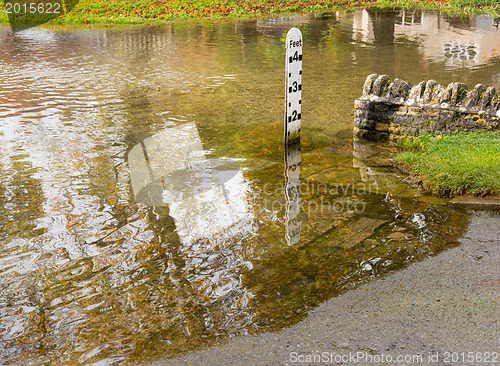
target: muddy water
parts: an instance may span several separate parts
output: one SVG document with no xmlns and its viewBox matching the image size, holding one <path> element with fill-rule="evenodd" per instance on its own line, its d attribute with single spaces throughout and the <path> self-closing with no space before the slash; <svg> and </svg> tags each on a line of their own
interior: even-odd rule
<svg viewBox="0 0 500 366">
<path fill-rule="evenodd" d="M 361 12 L 299 16 L 242 22 L 186 23 L 163 26 L 120 29 L 64 30 L 33 29 L 12 35 L 8 28 L 0 29 L 0 301 L 0 361 L 9 364 L 131 364 L 175 355 L 237 335 L 275 329 L 297 322 L 315 305 L 356 285 L 457 245 L 469 221 L 467 214 L 447 209 L 445 200 L 434 199 L 409 186 L 389 164 L 396 147 L 352 141 L 353 100 L 359 96 L 366 75 L 382 72 L 415 83 L 432 77 L 443 84 L 458 80 L 473 86 L 478 82 L 500 88 L 499 23 L 487 18 L 452 19 L 442 15 L 411 12 L 380 14 Z M 284 92 L 284 36 L 291 25 L 300 27 L 304 35 L 302 147 L 289 152 L 288 161 L 300 167 L 300 180 L 286 167 L 282 143 Z M 299 189 L 288 189 L 292 179 Z"/>
</svg>

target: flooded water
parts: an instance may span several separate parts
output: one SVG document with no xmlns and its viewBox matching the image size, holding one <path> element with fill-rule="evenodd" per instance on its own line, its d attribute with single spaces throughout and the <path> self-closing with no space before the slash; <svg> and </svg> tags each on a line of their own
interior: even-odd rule
<svg viewBox="0 0 500 366">
<path fill-rule="evenodd" d="M 479 17 L 456 19 L 433 13 L 407 12 L 382 14 L 360 11 L 353 13 L 322 14 L 237 22 L 185 23 L 153 27 L 109 29 L 34 29 L 12 34 L 8 28 L 0 29 L 0 348 L 0 364 L 133 364 L 176 355 L 221 341 L 228 337 L 276 329 L 298 322 L 317 304 L 372 279 L 457 245 L 469 222 L 468 214 L 448 209 L 445 200 L 431 198 L 403 181 L 404 177 L 389 165 L 396 148 L 388 144 L 374 144 L 352 140 L 353 101 L 360 96 L 365 77 L 373 72 L 416 82 L 432 78 L 443 84 L 458 80 L 472 87 L 479 82 L 500 89 L 500 33 L 497 20 Z M 284 36 L 291 26 L 298 26 L 303 34 L 302 146 L 283 151 L 284 76 Z"/>
</svg>

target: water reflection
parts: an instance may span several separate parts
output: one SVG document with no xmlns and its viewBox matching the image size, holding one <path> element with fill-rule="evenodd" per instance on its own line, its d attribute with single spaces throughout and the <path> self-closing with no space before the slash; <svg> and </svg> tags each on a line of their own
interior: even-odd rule
<svg viewBox="0 0 500 366">
<path fill-rule="evenodd" d="M 176 231 L 184 244 L 189 244 L 204 237 L 211 237 L 242 223 L 253 219 L 248 200 L 249 186 L 243 175 L 237 160 L 224 158 L 216 159 L 207 159 L 195 122 L 191 122 L 165 129 L 146 139 L 132 148 L 128 155 L 128 162 L 133 192 L 137 201 L 148 206 L 161 206 L 168 205 L 170 216 L 174 218 L 176 225 Z"/>
<path fill-rule="evenodd" d="M 364 10 L 355 11 L 353 26 L 355 39 L 375 46 L 379 43 L 387 46 L 393 38 L 405 42 L 409 41 L 418 43 L 424 57 L 435 62 L 445 62 L 447 67 L 452 68 L 482 65 L 500 55 L 500 36 L 498 28 L 498 20 L 482 16 L 472 18 L 468 17 L 453 18 L 443 14 L 428 13 L 416 10 L 404 10 L 396 14 L 371 12 Z"/>
<path fill-rule="evenodd" d="M 290 144 L 285 145 L 285 197 L 286 201 L 285 205 L 285 233 L 288 246 L 296 244 L 300 240 L 301 224 L 300 212 L 301 208 L 300 166 L 301 160 L 300 147 L 301 149 L 300 141 Z"/>
<path fill-rule="evenodd" d="M 353 138 L 353 167 L 358 168 L 361 180 L 381 194 L 386 194 L 390 192 L 394 193 L 401 189 L 400 182 L 404 177 L 400 172 L 393 169 L 391 161 L 391 158 L 397 148 L 388 144 L 383 144 L 362 140 L 358 138 Z"/>
<path fill-rule="evenodd" d="M 368 280 L 454 246 L 469 221 L 467 216 L 432 201 L 408 184 L 386 162 L 396 150 L 388 145 L 362 145 L 352 141 L 353 102 L 357 98 L 367 74 L 389 72 L 412 82 L 434 78 L 442 83 L 459 80 L 471 85 L 479 83 L 500 87 L 500 61 L 490 49 L 487 63 L 460 70 L 458 77 L 442 58 L 428 59 L 425 38 L 408 39 L 412 29 L 419 29 L 424 18 L 449 23 L 448 32 L 458 32 L 457 21 L 433 14 L 404 19 L 405 37 L 398 36 L 400 13 L 384 16 L 367 13 L 373 39 L 359 39 L 356 13 L 323 14 L 240 22 L 192 23 L 129 29 L 55 30 L 33 29 L 13 35 L 9 29 L 0 29 L 0 156 L 0 364 L 59 364 L 70 363 L 135 364 L 157 357 L 169 357 L 240 334 L 253 333 L 294 324 L 319 303 Z M 309 86 L 302 102 L 309 118 L 303 121 L 300 150 L 290 148 L 283 160 L 283 36 L 291 25 L 300 25 L 309 58 L 303 70 Z M 475 20 L 464 28 L 474 29 Z"/>
</svg>

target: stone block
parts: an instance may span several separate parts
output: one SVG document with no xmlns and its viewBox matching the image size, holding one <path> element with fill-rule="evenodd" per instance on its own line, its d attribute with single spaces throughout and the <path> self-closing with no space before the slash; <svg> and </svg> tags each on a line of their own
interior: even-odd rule
<svg viewBox="0 0 500 366">
<path fill-rule="evenodd" d="M 407 115 L 414 116 L 418 116 L 423 113 L 423 111 L 422 107 L 418 105 L 413 105 L 415 106 L 409 106 L 407 110 Z"/>
<path fill-rule="evenodd" d="M 498 115 L 498 111 L 500 111 L 500 99 L 496 99 L 498 100 L 493 100 L 491 103 L 491 105 L 494 111 L 496 111 L 496 113 L 495 113 L 499 118 L 500 116 Z"/>
<path fill-rule="evenodd" d="M 440 98 L 445 89 L 441 84 L 437 84 L 433 89 L 431 98 L 430 103 L 430 104 L 434 104 L 438 105 L 442 102 L 440 102 Z"/>
<path fill-rule="evenodd" d="M 439 104 L 441 104 L 445 103 L 449 105 L 451 100 L 452 94 L 453 84 L 455 83 L 450 83 L 441 93 L 439 97 Z"/>
<path fill-rule="evenodd" d="M 397 113 L 403 115 L 408 113 L 408 107 L 404 105 L 397 107 Z M 395 111 L 396 113 L 396 110 Z"/>
<path fill-rule="evenodd" d="M 479 100 L 478 105 L 481 110 L 485 110 L 490 106 L 493 99 L 497 94 L 496 93 L 496 89 L 493 87 L 488 87 L 484 93 L 482 95 Z"/>
<path fill-rule="evenodd" d="M 451 98 L 449 103 L 451 106 L 455 106 L 461 103 L 462 100 L 465 96 L 467 92 L 467 87 L 465 84 L 457 82 L 456 82 L 449 84 L 452 85 L 451 94 Z"/>
<path fill-rule="evenodd" d="M 427 119 L 431 119 L 435 120 L 435 119 L 439 118 L 440 114 L 440 110 L 436 108 L 428 108 L 422 110 L 421 114 L 425 115 Z"/>
<path fill-rule="evenodd" d="M 387 122 L 388 123 L 381 122 L 377 122 L 375 126 L 375 130 L 378 131 L 388 132 L 389 130 L 389 123 Z"/>
<path fill-rule="evenodd" d="M 360 112 L 355 112 L 355 117 L 368 119 L 372 119 L 378 121 L 386 121 L 391 119 L 393 114 L 392 108 L 383 112 L 374 111 L 360 110 L 358 111 Z"/>
<path fill-rule="evenodd" d="M 474 120 L 468 116 L 464 115 L 460 115 L 456 120 L 453 126 L 457 128 L 457 132 L 463 131 L 462 132 L 466 131 L 467 132 L 476 130 L 477 131 L 483 130 L 482 129 L 478 127 Z"/>
<path fill-rule="evenodd" d="M 483 94 L 485 92 L 486 88 L 485 86 L 481 84 L 477 84 L 473 90 L 468 91 L 463 99 L 460 104 L 464 107 L 467 108 L 475 108 L 478 104 L 480 98 Z"/>
<path fill-rule="evenodd" d="M 414 124 L 414 117 L 412 116 L 405 115 L 395 114 L 392 120 L 394 124 L 400 125 L 405 126 L 403 125 L 410 126 Z"/>
<path fill-rule="evenodd" d="M 421 101 L 422 96 L 425 89 L 425 81 L 423 81 L 411 88 L 407 101 L 408 104 L 413 104 L 416 102 Z"/>
<path fill-rule="evenodd" d="M 360 109 L 370 110 L 374 110 L 374 107 L 376 103 L 371 101 L 368 99 L 360 99 L 362 98 L 355 100 L 355 108 Z"/>
<path fill-rule="evenodd" d="M 355 109 L 354 115 L 355 119 L 364 119 L 369 118 L 369 115 L 370 111 L 362 109 Z"/>
<path fill-rule="evenodd" d="M 422 102 L 425 103 L 430 103 L 432 99 L 433 93 L 434 88 L 438 85 L 437 81 L 433 80 L 428 80 L 425 84 L 425 89 L 422 96 Z"/>
<path fill-rule="evenodd" d="M 382 96 L 385 94 L 386 90 L 385 90 L 389 85 L 390 80 L 388 76 L 386 75 L 379 75 L 373 83 L 371 94 L 374 95 L 378 96 Z"/>
<path fill-rule="evenodd" d="M 373 141 L 387 141 L 389 136 L 388 132 L 371 131 L 365 130 L 356 130 L 355 132 L 356 136 L 366 140 Z"/>
<path fill-rule="evenodd" d="M 367 96 L 372 94 L 372 87 L 374 82 L 378 77 L 378 75 L 376 74 L 370 74 L 366 79 L 363 88 L 363 96 Z"/>
<path fill-rule="evenodd" d="M 457 112 L 452 110 L 442 109 L 439 112 L 439 119 L 441 120 L 445 120 L 450 121 L 455 119 L 457 115 Z"/>
<path fill-rule="evenodd" d="M 438 119 L 434 120 L 432 125 L 431 126 L 432 130 L 434 134 L 437 134 L 444 129 L 445 129 L 446 125 L 447 124 L 443 123 L 445 122 Z"/>
<path fill-rule="evenodd" d="M 403 100 L 407 99 L 408 96 L 412 87 L 411 84 L 403 80 L 396 78 L 389 86 L 389 88 L 386 94 L 384 95 L 388 98 L 392 98 L 399 101 L 400 102 Z"/>
<path fill-rule="evenodd" d="M 423 117 L 417 117 L 413 119 L 413 121 L 412 126 L 419 127 L 424 127 L 429 125 L 429 121 L 427 118 Z"/>
<path fill-rule="evenodd" d="M 376 103 L 378 104 L 374 105 L 374 112 L 379 113 L 386 113 L 392 110 L 394 106 L 390 104 L 382 102 L 380 103 Z"/>
<path fill-rule="evenodd" d="M 376 121 L 369 119 L 355 119 L 354 125 L 360 129 L 367 130 L 375 130 L 376 122 Z"/>
</svg>

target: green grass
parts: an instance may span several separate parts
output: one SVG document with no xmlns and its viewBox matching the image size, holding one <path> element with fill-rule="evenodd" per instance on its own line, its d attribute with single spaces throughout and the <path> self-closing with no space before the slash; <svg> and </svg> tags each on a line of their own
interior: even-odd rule
<svg viewBox="0 0 500 366">
<path fill-rule="evenodd" d="M 485 15 L 492 17 L 496 17 L 500 15 L 500 0 L 421 0 L 377 0 L 375 4 L 376 8 L 383 10 L 413 9 L 426 10 L 438 10 L 446 13 L 451 16 Z"/>
<path fill-rule="evenodd" d="M 366 8 L 377 10 L 395 10 L 405 8 L 427 10 L 438 10 L 453 14 L 469 15 L 482 13 L 491 16 L 500 16 L 500 0 L 422 0 L 278 0 L 130 0 L 81 0 L 74 9 L 67 14 L 51 21 L 52 24 L 120 24 L 157 23 L 188 19 L 252 18 L 275 14 L 320 12 Z M 0 22 L 6 24 L 8 20 L 3 8 L 3 2 L 0 0 Z"/>
<path fill-rule="evenodd" d="M 401 142 L 407 151 L 396 157 L 395 163 L 423 185 L 427 189 L 440 196 L 454 196 L 462 194 L 469 194 L 478 196 L 491 195 L 498 195 L 500 191 L 500 133 L 488 132 L 466 134 L 457 134 L 440 136 L 422 135 L 418 137 L 405 139 Z"/>
</svg>

